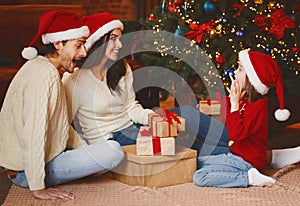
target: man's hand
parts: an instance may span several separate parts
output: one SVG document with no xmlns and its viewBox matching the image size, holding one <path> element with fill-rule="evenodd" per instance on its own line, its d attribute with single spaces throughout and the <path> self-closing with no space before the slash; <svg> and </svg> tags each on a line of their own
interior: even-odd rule
<svg viewBox="0 0 300 206">
<path fill-rule="evenodd" d="M 49 200 L 58 199 L 71 200 L 75 199 L 75 196 L 73 194 L 63 191 L 59 189 L 53 188 L 47 188 L 49 189 L 44 189 L 40 190 L 32 191 L 33 196 L 38 199 Z"/>
</svg>

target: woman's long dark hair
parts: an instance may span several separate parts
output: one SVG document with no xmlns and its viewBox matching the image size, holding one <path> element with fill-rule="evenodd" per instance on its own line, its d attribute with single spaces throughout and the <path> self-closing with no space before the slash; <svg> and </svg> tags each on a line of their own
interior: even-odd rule
<svg viewBox="0 0 300 206">
<path fill-rule="evenodd" d="M 89 55 L 84 59 L 82 64 L 81 65 L 82 68 L 86 69 L 90 69 L 100 64 L 101 60 L 105 54 L 106 48 L 107 48 L 107 44 L 110 39 L 110 36 L 112 31 L 110 31 L 99 39 L 95 43 L 91 48 L 89 51 Z M 121 59 L 116 61 L 108 60 L 105 65 L 108 68 L 106 76 L 107 82 L 109 89 L 115 91 L 120 92 L 120 87 L 119 89 L 118 84 L 121 78 L 126 75 L 126 70 L 125 63 L 123 59 Z"/>
</svg>

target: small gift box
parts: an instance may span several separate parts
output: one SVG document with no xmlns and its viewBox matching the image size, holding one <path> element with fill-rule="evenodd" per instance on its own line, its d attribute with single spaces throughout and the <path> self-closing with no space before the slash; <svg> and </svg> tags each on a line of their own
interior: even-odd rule
<svg viewBox="0 0 300 206">
<path fill-rule="evenodd" d="M 177 122 L 172 122 L 170 123 L 164 120 L 157 120 L 152 122 L 152 128 L 153 136 L 157 137 L 161 137 L 165 138 L 170 137 L 174 137 L 178 135 L 177 128 Z"/>
<path fill-rule="evenodd" d="M 164 137 L 174 137 L 178 135 L 178 131 L 185 131 L 185 119 L 181 117 L 176 115 L 176 113 L 172 112 L 167 111 L 169 110 L 163 110 L 165 111 L 160 114 L 156 114 L 158 113 L 153 114 L 149 114 L 148 120 L 149 122 L 149 126 L 152 128 L 153 132 L 153 136 Z"/>
<path fill-rule="evenodd" d="M 138 135 L 136 142 L 136 153 L 138 156 L 149 155 L 175 155 L 175 138 L 173 137 L 162 138 L 156 137 L 152 137 L 151 133 L 151 128 L 146 126 L 142 126 Z"/>
<path fill-rule="evenodd" d="M 203 100 L 199 101 L 199 106 L 200 104 L 199 108 L 200 112 L 201 112 L 207 115 L 218 115 L 220 114 L 220 110 L 221 106 L 219 101 L 215 100 L 204 100 L 202 101 Z"/>
</svg>

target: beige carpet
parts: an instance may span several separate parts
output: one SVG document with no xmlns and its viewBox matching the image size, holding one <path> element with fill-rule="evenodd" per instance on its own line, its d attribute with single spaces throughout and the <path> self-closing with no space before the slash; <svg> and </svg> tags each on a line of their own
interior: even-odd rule
<svg viewBox="0 0 300 206">
<path fill-rule="evenodd" d="M 58 187 L 67 191 L 73 192 L 76 196 L 76 200 L 70 201 L 61 200 L 49 201 L 38 200 L 32 197 L 28 189 L 24 189 L 13 185 L 3 205 L 4 206 L 55 206 L 59 205 L 66 206 L 86 205 L 91 206 L 102 205 L 119 206 L 123 205 L 134 206 L 190 206 L 196 205 L 215 206 L 223 205 L 226 206 L 300 206 L 300 164 L 289 166 L 277 171 L 271 171 L 271 175 L 277 179 L 277 183 L 260 187 L 217 189 L 219 188 L 206 188 L 198 187 L 191 183 L 182 184 L 168 187 L 158 188 L 151 188 L 139 186 L 129 186 L 112 179 L 107 175 L 100 177 L 91 177 L 82 179 L 82 180 L 59 186 Z"/>
</svg>

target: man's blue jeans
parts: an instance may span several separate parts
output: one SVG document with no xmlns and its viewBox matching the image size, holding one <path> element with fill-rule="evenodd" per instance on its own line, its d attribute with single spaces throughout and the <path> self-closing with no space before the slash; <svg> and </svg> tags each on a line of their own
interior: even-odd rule
<svg viewBox="0 0 300 206">
<path fill-rule="evenodd" d="M 124 153 L 122 149 L 119 144 L 115 141 L 103 141 L 98 143 L 86 146 L 79 149 L 69 150 L 62 153 L 57 156 L 52 160 L 46 164 L 45 175 L 45 183 L 47 187 L 60 184 L 74 180 L 96 173 L 103 173 L 114 168 L 121 162 L 124 157 Z M 25 171 L 17 172 L 16 178 L 12 179 L 12 182 L 19 186 L 24 187 L 30 187 L 27 181 Z"/>
</svg>

